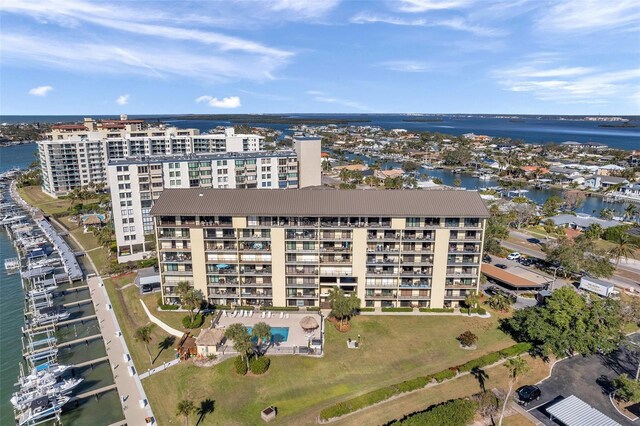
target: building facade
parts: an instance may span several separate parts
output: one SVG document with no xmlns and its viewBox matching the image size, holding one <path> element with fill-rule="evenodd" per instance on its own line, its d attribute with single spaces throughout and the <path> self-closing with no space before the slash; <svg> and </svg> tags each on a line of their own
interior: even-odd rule
<svg viewBox="0 0 640 426">
<path fill-rule="evenodd" d="M 284 306 L 310 307 L 325 304 L 330 289 L 336 286 L 358 295 L 364 307 L 389 307 L 406 306 L 438 308 L 457 305 L 471 291 L 478 291 L 485 224 L 489 214 L 479 195 L 469 191 L 343 190 L 277 190 L 269 191 L 218 189 L 167 189 L 159 197 L 151 211 L 154 220 L 164 303 L 178 303 L 179 298 L 175 291 L 179 282 L 186 281 L 204 294 L 209 303 L 221 305 Z"/>
<path fill-rule="evenodd" d="M 128 120 L 126 116 L 118 120 L 95 121 L 87 117 L 83 124 L 65 125 L 54 125 L 51 132 L 45 134 L 44 140 L 38 142 L 39 156 L 43 180 L 42 190 L 55 197 L 66 194 L 74 189 L 91 184 L 108 184 L 107 167 L 109 161 L 124 158 L 226 152 L 255 152 L 264 149 L 264 136 L 252 134 L 235 134 L 234 128 L 227 128 L 222 134 L 200 134 L 199 129 L 182 129 L 160 125 L 153 127 L 145 126 L 143 120 Z"/>
<path fill-rule="evenodd" d="M 297 154 L 291 150 L 284 151 L 264 151 L 256 152 L 160 156 L 112 160 L 108 167 L 109 186 L 111 195 L 118 261 L 123 262 L 144 259 L 155 244 L 153 233 L 153 223 L 150 211 L 155 201 L 166 188 L 217 188 L 294 189 L 299 187 L 300 173 Z"/>
</svg>

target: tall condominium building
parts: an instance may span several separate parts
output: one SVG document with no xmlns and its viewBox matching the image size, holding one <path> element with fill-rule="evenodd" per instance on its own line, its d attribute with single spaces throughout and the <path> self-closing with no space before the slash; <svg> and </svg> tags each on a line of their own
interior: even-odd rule
<svg viewBox="0 0 640 426">
<path fill-rule="evenodd" d="M 356 293 L 365 307 L 417 306 L 438 308 L 457 305 L 472 290 L 478 291 L 484 231 L 489 213 L 477 192 L 462 191 L 344 190 L 316 189 L 300 190 L 168 189 L 161 194 L 151 211 L 155 224 L 163 297 L 166 303 L 177 303 L 176 285 L 183 280 L 202 292 L 211 304 L 317 307 L 326 302 L 329 290 L 334 286 Z"/>
<path fill-rule="evenodd" d="M 113 218 L 118 249 L 117 255 L 119 262 L 142 259 L 149 253 L 149 241 L 156 242 L 153 233 L 153 223 L 150 211 L 155 201 L 166 188 L 239 188 L 272 189 L 299 188 L 302 171 L 299 167 L 298 156 L 293 150 L 267 151 L 237 153 L 197 154 L 182 156 L 174 155 L 170 156 L 120 159 L 110 161 L 108 168 L 109 184 L 113 209 Z"/>
<path fill-rule="evenodd" d="M 143 120 L 129 120 L 122 116 L 121 120 L 105 120 L 97 122 L 87 117 L 83 124 L 71 125 L 54 125 L 51 132 L 45 134 L 45 139 L 38 142 L 39 156 L 43 181 L 42 187 L 45 192 L 53 196 L 65 195 L 74 189 L 93 183 L 108 184 L 107 173 L 107 165 L 110 160 L 133 157 L 182 154 L 229 152 L 254 152 L 264 149 L 264 137 L 253 134 L 235 134 L 233 128 L 227 128 L 223 134 L 200 134 L 199 129 L 181 129 L 159 125 L 155 127 L 145 127 Z"/>
</svg>

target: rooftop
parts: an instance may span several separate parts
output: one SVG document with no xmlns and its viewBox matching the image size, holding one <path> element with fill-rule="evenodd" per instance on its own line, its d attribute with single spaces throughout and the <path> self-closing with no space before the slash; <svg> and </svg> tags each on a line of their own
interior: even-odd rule
<svg viewBox="0 0 640 426">
<path fill-rule="evenodd" d="M 208 215 L 213 214 L 235 216 L 279 215 L 284 216 L 333 216 L 337 215 L 352 216 L 421 217 L 460 217 L 489 218 L 489 213 L 479 194 L 474 191 L 382 190 L 336 190 L 330 189 L 309 191 L 305 190 L 271 189 L 212 189 L 191 188 L 187 189 L 165 189 L 151 210 L 152 215 Z"/>
</svg>

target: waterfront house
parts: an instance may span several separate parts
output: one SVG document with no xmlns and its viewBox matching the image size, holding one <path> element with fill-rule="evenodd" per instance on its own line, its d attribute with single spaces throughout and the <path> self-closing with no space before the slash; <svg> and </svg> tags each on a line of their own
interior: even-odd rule
<svg viewBox="0 0 640 426">
<path fill-rule="evenodd" d="M 375 176 L 383 180 L 387 178 L 391 178 L 400 177 L 404 175 L 404 170 L 400 169 L 391 169 L 389 170 L 377 170 L 374 175 Z"/>
<path fill-rule="evenodd" d="M 620 222 L 612 220 L 606 220 L 583 214 L 578 213 L 577 215 L 563 214 L 548 218 L 553 221 L 556 226 L 563 226 L 569 228 L 583 231 L 592 224 L 599 224 L 602 228 L 606 229 L 611 227 L 620 225 Z"/>
</svg>

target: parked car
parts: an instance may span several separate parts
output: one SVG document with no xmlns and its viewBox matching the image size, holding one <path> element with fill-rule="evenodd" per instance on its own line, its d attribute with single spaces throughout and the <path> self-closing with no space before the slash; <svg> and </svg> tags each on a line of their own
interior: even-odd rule
<svg viewBox="0 0 640 426">
<path fill-rule="evenodd" d="M 487 254 L 487 255 L 484 256 L 482 260 L 485 263 L 489 263 L 489 265 L 492 261 L 492 260 L 491 256 Z"/>
<path fill-rule="evenodd" d="M 153 290 L 153 286 L 152 288 L 151 284 L 143 284 L 141 288 L 142 293 L 147 293 L 152 291 Z"/>
<path fill-rule="evenodd" d="M 537 386 L 533 385 L 526 385 L 521 387 L 516 391 L 518 398 L 518 400 L 522 405 L 527 406 L 531 402 L 535 400 L 539 400 L 541 396 L 541 391 Z"/>
<path fill-rule="evenodd" d="M 511 252 L 507 257 L 508 260 L 517 260 L 521 258 L 521 254 L 517 252 Z"/>
<path fill-rule="evenodd" d="M 507 266 L 503 264 L 496 264 L 495 267 L 502 269 L 507 269 Z"/>
<path fill-rule="evenodd" d="M 533 264 L 532 260 L 527 258 L 520 258 L 519 263 L 524 266 L 532 266 Z"/>
</svg>

